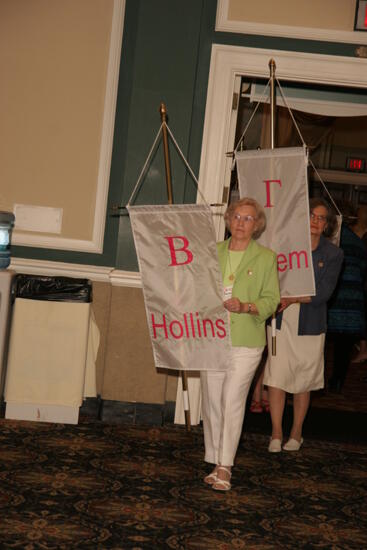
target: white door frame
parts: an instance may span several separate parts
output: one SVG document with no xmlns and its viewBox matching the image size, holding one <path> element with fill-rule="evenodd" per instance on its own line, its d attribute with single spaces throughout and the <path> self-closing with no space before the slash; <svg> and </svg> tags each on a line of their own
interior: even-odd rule
<svg viewBox="0 0 367 550">
<path fill-rule="evenodd" d="M 226 154 L 233 146 L 232 100 L 235 89 L 236 77 L 244 75 L 265 78 L 269 78 L 269 60 L 274 58 L 276 65 L 276 75 L 278 79 L 361 88 L 367 88 L 367 59 L 326 55 L 242 47 L 213 44 L 212 48 L 204 127 L 199 179 L 200 192 L 208 204 L 222 203 L 223 186 L 229 181 L 231 167 Z M 223 238 L 224 230 L 223 214 L 226 206 L 213 207 L 214 221 L 218 239 Z M 198 193 L 197 202 L 204 202 Z"/>
</svg>

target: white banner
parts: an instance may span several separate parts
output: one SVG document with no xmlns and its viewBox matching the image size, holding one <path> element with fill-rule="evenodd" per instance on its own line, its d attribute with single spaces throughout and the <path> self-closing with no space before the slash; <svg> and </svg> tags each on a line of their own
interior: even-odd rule
<svg viewBox="0 0 367 550">
<path fill-rule="evenodd" d="M 307 156 L 304 148 L 300 147 L 269 150 L 245 151 L 236 153 L 236 158 L 240 197 L 251 197 L 255 199 L 264 207 L 267 219 L 267 228 L 259 240 L 260 243 L 277 252 L 278 267 L 281 295 L 290 297 L 315 295 L 315 287 L 312 263 L 312 258 L 307 178 Z"/>
<path fill-rule="evenodd" d="M 228 316 L 223 306 L 222 280 L 218 262 L 214 228 L 210 208 L 204 205 L 165 205 L 161 206 L 128 206 L 142 281 L 147 316 L 156 367 L 179 370 L 226 370 L 230 351 Z"/>
</svg>

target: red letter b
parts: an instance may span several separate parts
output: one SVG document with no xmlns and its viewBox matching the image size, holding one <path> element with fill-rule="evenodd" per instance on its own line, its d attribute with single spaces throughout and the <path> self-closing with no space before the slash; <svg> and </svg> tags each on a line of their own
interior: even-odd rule
<svg viewBox="0 0 367 550">
<path fill-rule="evenodd" d="M 183 265 L 191 263 L 193 259 L 193 254 L 188 248 L 189 242 L 186 237 L 182 236 L 174 236 L 172 237 L 164 237 L 167 239 L 169 246 L 171 258 L 171 262 L 170 266 Z M 180 252 L 186 254 L 186 261 L 177 262 L 176 252 Z M 181 248 L 175 248 L 174 243 L 174 239 L 179 239 L 183 242 Z"/>
</svg>

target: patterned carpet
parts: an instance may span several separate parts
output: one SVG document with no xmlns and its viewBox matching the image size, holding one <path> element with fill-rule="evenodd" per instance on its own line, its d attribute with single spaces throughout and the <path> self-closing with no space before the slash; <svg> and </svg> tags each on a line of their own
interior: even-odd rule
<svg viewBox="0 0 367 550">
<path fill-rule="evenodd" d="M 85 419 L 77 426 L 12 421 L 0 419 L 0 548 L 30 550 L 69 549 L 195 549 L 200 550 L 259 549 L 263 550 L 307 548 L 341 550 L 367 548 L 367 446 L 306 440 L 300 452 L 272 455 L 267 452 L 268 437 L 261 434 L 247 434 L 241 444 L 233 477 L 233 489 L 226 494 L 217 493 L 203 484 L 202 478 L 210 470 L 203 462 L 202 427 L 195 427 L 188 434 L 183 427 L 172 426 L 156 427 L 110 425 Z"/>
</svg>

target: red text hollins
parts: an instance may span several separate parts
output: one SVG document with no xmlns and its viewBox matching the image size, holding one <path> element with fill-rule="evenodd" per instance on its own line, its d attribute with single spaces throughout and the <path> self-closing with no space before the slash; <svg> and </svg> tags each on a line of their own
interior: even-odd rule
<svg viewBox="0 0 367 550">
<path fill-rule="evenodd" d="M 198 312 L 194 313 L 185 313 L 178 319 L 169 319 L 166 314 L 155 315 L 151 313 L 151 319 L 153 338 L 163 338 L 168 339 L 172 338 L 177 340 L 184 339 L 199 339 L 203 338 L 210 339 L 217 338 L 222 339 L 226 337 L 227 333 L 225 323 L 221 318 L 217 319 L 201 318 Z"/>
</svg>

